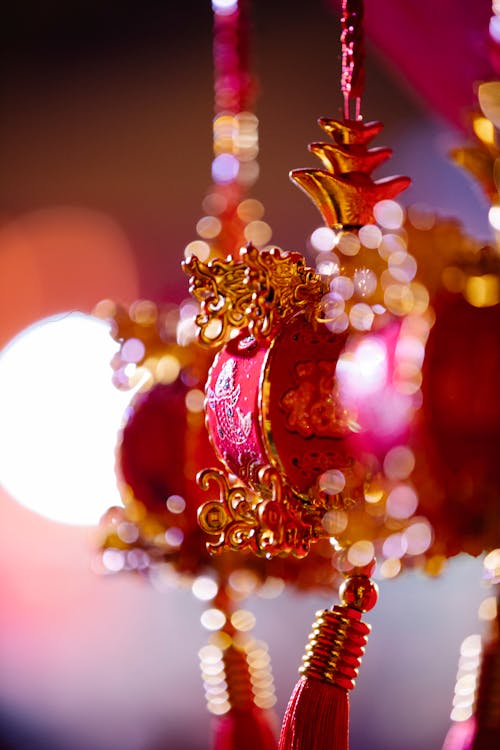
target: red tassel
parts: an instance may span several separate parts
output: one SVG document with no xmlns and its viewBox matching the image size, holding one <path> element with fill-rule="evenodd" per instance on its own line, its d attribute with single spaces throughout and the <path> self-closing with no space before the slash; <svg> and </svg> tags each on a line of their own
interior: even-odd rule
<svg viewBox="0 0 500 750">
<path fill-rule="evenodd" d="M 372 608 L 377 601 L 377 588 L 365 575 L 355 575 L 343 584 L 341 589 L 342 605 L 318 613 L 309 642 L 301 671 L 304 676 L 299 680 L 291 697 L 284 718 L 279 744 L 279 750 L 348 750 L 349 718 L 349 706 L 348 691 L 353 688 L 370 627 L 360 621 L 361 612 Z"/>
<path fill-rule="evenodd" d="M 348 750 L 348 734 L 349 704 L 347 691 L 336 686 L 319 680 L 303 678 L 296 685 L 291 697 L 287 708 L 279 746 L 280 750 L 287 748 L 287 750 Z"/>
<path fill-rule="evenodd" d="M 213 738 L 213 750 L 277 750 L 277 732 L 273 720 L 275 716 L 271 713 L 253 706 L 248 708 L 233 708 L 225 715 L 216 720 Z"/>
</svg>

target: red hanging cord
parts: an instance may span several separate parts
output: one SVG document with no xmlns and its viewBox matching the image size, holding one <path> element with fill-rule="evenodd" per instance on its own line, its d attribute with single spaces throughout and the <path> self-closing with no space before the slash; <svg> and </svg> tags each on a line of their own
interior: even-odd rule
<svg viewBox="0 0 500 750">
<path fill-rule="evenodd" d="M 214 5 L 213 48 L 214 70 L 214 105 L 215 115 L 221 112 L 236 114 L 246 111 L 252 111 L 255 97 L 255 81 L 250 72 L 249 37 L 250 17 L 248 0 L 238 0 L 230 10 L 218 10 Z"/>
<path fill-rule="evenodd" d="M 342 0 L 341 33 L 342 64 L 341 87 L 344 99 L 344 120 L 361 120 L 361 96 L 364 88 L 365 76 L 365 51 L 362 21 L 364 13 L 363 0 Z M 351 101 L 354 101 L 354 117 L 351 117 Z"/>
</svg>

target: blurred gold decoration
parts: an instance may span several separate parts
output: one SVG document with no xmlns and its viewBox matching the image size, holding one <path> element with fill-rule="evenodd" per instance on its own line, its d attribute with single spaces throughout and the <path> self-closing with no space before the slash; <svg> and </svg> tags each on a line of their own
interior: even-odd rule
<svg viewBox="0 0 500 750">
<path fill-rule="evenodd" d="M 416 423 L 413 440 L 416 457 L 414 479 L 420 495 L 420 508 L 434 526 L 435 538 L 427 554 L 444 559 L 463 552 L 476 555 L 497 547 L 500 536 L 499 480 L 497 458 L 500 435 L 500 411 L 496 375 L 500 345 L 500 262 L 497 219 L 499 196 L 495 175 L 500 155 L 496 125 L 500 100 L 500 83 L 491 82 L 479 85 L 478 94 L 481 111 L 471 114 L 472 133 L 477 144 L 454 150 L 452 155 L 456 162 L 469 171 L 482 188 L 491 206 L 488 217 L 496 236 L 496 245 L 487 245 L 465 235 L 456 222 L 431 219 L 432 226 L 422 233 L 409 226 L 408 232 L 422 249 L 422 261 L 419 271 L 429 289 L 435 320 L 429 338 L 423 375 L 423 406 Z"/>
<path fill-rule="evenodd" d="M 495 205 L 498 201 L 499 184 L 498 175 L 500 168 L 498 138 L 496 130 L 500 125 L 500 82 L 494 81 L 480 84 L 478 88 L 478 98 L 480 111 L 470 113 L 471 131 L 475 141 L 474 145 L 464 145 L 453 150 L 451 155 L 455 162 L 469 172 L 481 187 L 488 200 Z"/>
</svg>

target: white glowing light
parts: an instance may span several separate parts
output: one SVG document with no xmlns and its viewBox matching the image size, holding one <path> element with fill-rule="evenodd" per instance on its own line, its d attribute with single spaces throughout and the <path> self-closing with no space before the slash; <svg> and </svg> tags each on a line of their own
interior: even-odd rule
<svg viewBox="0 0 500 750">
<path fill-rule="evenodd" d="M 212 0 L 212 7 L 214 11 L 223 15 L 229 14 L 233 12 L 237 9 L 238 5 L 238 0 Z"/>
<path fill-rule="evenodd" d="M 490 19 L 489 26 L 489 32 L 494 42 L 499 43 L 500 41 L 500 18 L 497 14 Z"/>
<path fill-rule="evenodd" d="M 226 153 L 222 153 L 215 157 L 212 163 L 212 176 L 215 182 L 219 184 L 224 184 L 232 181 L 237 177 L 240 166 L 239 160 L 234 155 Z"/>
<path fill-rule="evenodd" d="M 132 396 L 131 391 L 121 392 L 112 385 L 110 361 L 119 347 L 111 338 L 106 322 L 77 312 L 45 319 L 23 331 L 0 354 L 0 482 L 10 495 L 27 508 L 55 521 L 78 525 L 95 525 L 108 507 L 121 503 L 114 470 L 117 434 L 123 420 L 124 411 Z"/>
<path fill-rule="evenodd" d="M 408 518 L 414 514 L 418 505 L 418 498 L 415 492 L 411 487 L 404 485 L 397 485 L 390 493 L 388 497 L 386 506 L 388 514 L 392 517 L 398 519 L 403 519 Z M 393 552 L 390 556 L 396 556 Z"/>
<path fill-rule="evenodd" d="M 364 566 L 370 563 L 373 559 L 375 550 L 373 544 L 367 540 L 361 540 L 352 544 L 348 550 L 347 557 L 350 564 L 356 566 Z"/>
<path fill-rule="evenodd" d="M 375 225 L 366 225 L 361 227 L 358 233 L 358 236 L 361 242 L 366 248 L 373 249 L 378 248 L 382 239 L 382 233 L 379 227 Z"/>
<path fill-rule="evenodd" d="M 332 250 L 335 246 L 337 242 L 337 237 L 334 231 L 328 227 L 320 227 L 312 232 L 310 239 L 311 244 L 318 252 L 327 252 Z"/>
<path fill-rule="evenodd" d="M 202 614 L 200 619 L 202 626 L 211 631 L 216 631 L 223 627 L 226 621 L 226 616 L 222 611 L 215 608 L 212 608 L 207 610 Z"/>
<path fill-rule="evenodd" d="M 500 206 L 494 204 L 489 210 L 488 215 L 488 219 L 490 224 L 495 230 L 500 231 Z"/>
<path fill-rule="evenodd" d="M 340 357 L 337 366 L 337 374 L 342 385 L 346 392 L 356 396 L 362 396 L 379 391 L 387 382 L 387 353 L 384 342 L 374 337 L 364 339 L 354 353 L 346 353 Z"/>
<path fill-rule="evenodd" d="M 376 220 L 381 226 L 387 229 L 398 229 L 402 225 L 404 218 L 404 213 L 402 208 L 396 201 L 390 200 L 382 200 L 375 204 L 373 211 Z"/>
<path fill-rule="evenodd" d="M 192 591 L 195 597 L 203 601 L 208 601 L 212 599 L 216 596 L 218 589 L 217 583 L 213 579 L 206 576 L 198 576 L 193 582 L 192 587 Z"/>
</svg>

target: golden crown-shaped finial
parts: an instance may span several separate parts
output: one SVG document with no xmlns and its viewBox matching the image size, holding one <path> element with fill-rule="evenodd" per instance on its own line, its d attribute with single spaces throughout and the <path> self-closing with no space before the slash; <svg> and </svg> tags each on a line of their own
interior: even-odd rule
<svg viewBox="0 0 500 750">
<path fill-rule="evenodd" d="M 324 118 L 319 120 L 320 127 L 332 138 L 333 143 L 316 142 L 309 145 L 310 151 L 319 157 L 325 169 L 295 169 L 290 172 L 291 179 L 310 197 L 321 213 L 326 224 L 333 228 L 356 228 L 373 222 L 373 207 L 378 201 L 394 198 L 410 184 L 410 179 L 402 176 L 394 176 L 374 181 L 371 176 L 372 171 L 391 156 L 392 150 L 384 147 L 368 148 L 367 144 L 380 132 L 383 126 L 381 122 L 341 121 Z"/>
</svg>

